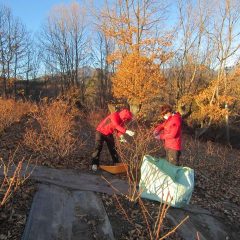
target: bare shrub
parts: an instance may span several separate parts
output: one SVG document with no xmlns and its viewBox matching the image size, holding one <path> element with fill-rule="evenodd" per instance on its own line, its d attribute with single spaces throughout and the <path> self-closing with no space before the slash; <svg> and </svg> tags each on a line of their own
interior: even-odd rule
<svg viewBox="0 0 240 240">
<path fill-rule="evenodd" d="M 19 121 L 23 115 L 34 111 L 36 107 L 35 105 L 30 102 L 16 101 L 12 99 L 0 99 L 0 132 L 2 132 L 5 128 L 9 126 L 13 123 Z"/>
<path fill-rule="evenodd" d="M 30 158 L 27 162 L 25 167 L 24 168 L 25 172 L 24 174 L 22 173 L 23 167 L 23 163 L 26 162 L 24 158 L 17 163 L 17 165 L 14 164 L 14 158 L 16 154 L 17 150 L 9 157 L 9 158 L 7 162 L 0 158 L 0 170 L 1 168 L 3 172 L 3 176 L 2 180 L 0 177 L 0 208 L 9 200 L 14 193 L 15 192 L 19 189 L 30 176 L 32 172 L 28 172 L 28 167 L 30 160 Z"/>
<path fill-rule="evenodd" d="M 140 197 L 139 200 L 139 204 L 147 227 L 149 238 L 152 240 L 161 240 L 165 239 L 176 231 L 189 217 L 190 216 L 186 216 L 178 225 L 174 227 L 169 231 L 165 233 L 162 233 L 163 222 L 164 222 L 167 212 L 170 206 L 171 205 L 167 204 L 168 201 L 159 204 L 159 208 L 157 213 L 154 218 L 151 216 L 149 211 Z"/>
<path fill-rule="evenodd" d="M 201 171 L 207 169 L 208 172 L 213 171 L 215 172 L 218 171 L 224 174 L 225 171 L 229 171 L 230 168 L 236 166 L 237 159 L 234 155 L 234 151 L 230 147 L 216 143 L 211 141 L 203 142 L 193 139 L 188 136 L 184 138 L 184 145 L 183 156 L 180 158 L 183 164 L 190 167 Z M 229 161 L 230 158 L 233 158 L 234 160 Z"/>
<path fill-rule="evenodd" d="M 87 121 L 90 125 L 91 127 L 96 128 L 98 124 L 102 120 L 109 114 L 110 114 L 110 113 L 103 109 L 98 109 L 97 111 L 94 109 L 90 110 L 89 109 L 87 116 Z"/>
<path fill-rule="evenodd" d="M 122 162 L 128 164 L 127 175 L 127 179 L 130 187 L 129 192 L 129 197 L 128 195 L 130 201 L 135 201 L 139 198 L 138 185 L 140 178 L 140 170 L 142 163 L 143 157 L 146 155 L 159 154 L 161 147 L 158 140 L 157 142 L 153 137 L 153 133 L 152 129 L 146 128 L 145 126 L 135 122 L 133 127 L 136 134 L 135 134 L 133 138 L 128 138 L 126 143 L 121 143 L 117 140 L 117 151 Z"/>
<path fill-rule="evenodd" d="M 164 229 L 164 224 L 167 212 L 170 207 L 171 197 L 169 192 L 165 202 L 156 203 L 154 204 L 155 208 L 153 210 L 151 203 L 147 201 L 143 201 L 140 196 L 141 192 L 137 193 L 139 194 L 135 194 L 135 204 L 137 203 L 139 207 L 138 210 L 140 214 L 139 217 L 144 226 L 138 224 L 139 219 L 132 218 L 132 214 L 129 210 L 129 204 L 125 205 L 120 197 L 115 194 L 114 198 L 116 202 L 116 206 L 118 210 L 125 219 L 127 221 L 134 227 L 135 236 L 136 234 L 141 240 L 143 235 L 147 234 L 148 239 L 155 240 L 165 239 L 176 232 L 176 231 L 189 217 L 188 215 L 175 226 L 170 229 Z M 132 201 L 132 196 L 128 195 L 122 196 L 128 201 Z"/>
<path fill-rule="evenodd" d="M 57 100 L 59 101 L 54 101 L 48 104 L 46 102 L 40 104 L 38 112 L 34 113 L 34 117 L 37 121 L 39 125 L 39 129 L 33 128 L 27 130 L 24 138 L 24 142 L 29 148 L 45 157 L 52 158 L 62 159 L 71 154 L 75 149 L 76 137 L 75 139 L 72 133 L 74 122 L 74 115 L 68 105 L 63 100 Z"/>
<path fill-rule="evenodd" d="M 162 232 L 164 219 L 165 221 L 166 214 L 170 206 L 169 204 L 171 201 L 171 196 L 168 194 L 167 198 L 165 203 L 159 203 L 159 207 L 157 211 L 155 211 L 153 216 L 149 207 L 152 204 L 145 204 L 141 197 L 141 192 L 138 187 L 140 179 L 140 170 L 142 163 L 143 157 L 146 155 L 160 155 L 160 153 L 162 146 L 159 142 L 154 139 L 153 134 L 153 129 L 146 128 L 145 126 L 135 122 L 132 127 L 136 133 L 133 138 L 128 138 L 126 143 L 121 143 L 117 140 L 117 150 L 120 157 L 121 161 L 128 165 L 127 174 L 127 179 L 129 187 L 129 191 L 127 195 L 122 195 L 126 200 L 133 204 L 138 204 L 141 216 L 145 225 L 145 229 L 150 240 L 164 239 L 173 234 L 179 226 L 180 227 L 188 218 L 188 216 L 183 219 L 178 225 L 174 227 L 170 230 Z M 128 213 L 128 209 L 122 202 L 120 198 L 116 195 L 114 195 L 118 208 L 121 213 L 130 224 L 135 228 L 138 235 L 141 236 L 142 230 L 138 228 L 138 224 L 132 220 Z M 149 173 L 150 175 L 155 173 Z M 114 190 L 118 191 L 117 189 Z"/>
</svg>

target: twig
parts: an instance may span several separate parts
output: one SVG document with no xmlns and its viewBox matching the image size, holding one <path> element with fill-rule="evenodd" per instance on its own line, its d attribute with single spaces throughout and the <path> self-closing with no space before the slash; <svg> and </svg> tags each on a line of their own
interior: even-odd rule
<svg viewBox="0 0 240 240">
<path fill-rule="evenodd" d="M 163 240 L 164 239 L 175 232 L 189 217 L 190 216 L 186 216 L 182 221 L 169 232 L 159 239 L 159 240 Z"/>
<path fill-rule="evenodd" d="M 132 222 L 129 218 L 125 210 L 122 206 L 122 205 L 118 199 L 117 195 L 115 194 L 113 195 L 117 202 L 122 212 L 126 218 L 128 222 L 132 224 Z"/>
<path fill-rule="evenodd" d="M 197 240 L 200 240 L 200 237 L 198 231 L 197 232 Z"/>
</svg>

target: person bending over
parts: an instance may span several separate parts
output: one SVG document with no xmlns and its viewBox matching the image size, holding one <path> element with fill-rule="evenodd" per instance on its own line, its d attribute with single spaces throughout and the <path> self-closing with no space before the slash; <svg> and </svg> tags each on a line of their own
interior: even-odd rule
<svg viewBox="0 0 240 240">
<path fill-rule="evenodd" d="M 125 137 L 124 139 L 124 134 L 129 134 L 127 135 L 132 136 L 136 133 L 130 130 L 127 130 L 124 126 L 125 123 L 131 120 L 132 120 L 132 114 L 128 109 L 124 109 L 119 112 L 116 112 L 112 113 L 100 122 L 96 129 L 95 142 L 95 146 L 91 161 L 91 168 L 94 172 L 98 169 L 99 163 L 100 154 L 102 150 L 103 146 L 103 143 L 106 142 L 107 144 L 108 149 L 111 155 L 112 159 L 114 165 L 119 162 L 119 157 L 116 150 L 115 145 L 113 133 L 116 132 L 117 136 L 120 137 L 120 142 L 126 142 Z"/>
</svg>

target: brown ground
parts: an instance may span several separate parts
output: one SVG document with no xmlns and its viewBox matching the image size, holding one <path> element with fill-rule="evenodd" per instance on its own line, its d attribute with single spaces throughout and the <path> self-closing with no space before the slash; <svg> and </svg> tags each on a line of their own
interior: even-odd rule
<svg viewBox="0 0 240 240">
<path fill-rule="evenodd" d="M 114 235 L 116 239 L 121 240 L 127 239 L 132 240 L 137 239 L 144 240 L 149 239 L 149 233 L 147 229 L 147 225 L 144 219 L 142 211 L 139 203 L 131 203 L 127 200 L 122 197 L 118 197 L 118 200 L 115 198 L 105 194 L 99 194 L 102 199 L 109 218 L 112 225 Z M 144 205 L 150 215 L 151 215 L 152 221 L 149 218 L 149 224 L 151 227 L 151 232 L 153 231 L 153 227 L 155 223 L 154 220 L 156 219 L 159 212 L 159 203 L 157 202 L 147 200 L 143 200 Z M 161 227 L 161 236 L 163 236 L 173 229 L 173 228 L 170 224 L 166 218 Z M 167 239 L 172 240 L 180 240 L 182 239 L 177 232 L 172 233 Z"/>
<path fill-rule="evenodd" d="M 24 229 L 27 218 L 31 205 L 32 200 L 36 189 L 36 185 L 33 181 L 27 180 L 24 185 L 25 186 L 20 187 L 17 192 L 14 193 L 14 197 L 11 197 L 7 203 L 1 208 L 0 209 L 0 239 L 3 240 L 9 239 L 13 240 L 17 240 L 21 239 Z M 0 196 L 1 198 L 2 194 L 0 191 Z"/>
</svg>

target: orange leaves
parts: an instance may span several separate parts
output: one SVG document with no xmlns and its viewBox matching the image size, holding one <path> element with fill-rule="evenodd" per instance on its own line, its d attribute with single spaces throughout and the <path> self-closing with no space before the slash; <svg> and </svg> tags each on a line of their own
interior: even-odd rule
<svg viewBox="0 0 240 240">
<path fill-rule="evenodd" d="M 238 77 L 240 77 L 240 67 L 238 67 L 235 72 L 235 76 Z"/>
<path fill-rule="evenodd" d="M 71 154 L 74 150 L 76 146 L 75 145 L 76 140 L 73 135 L 72 132 L 74 121 L 74 117 L 68 105 L 64 101 L 60 100 L 52 102 L 48 106 L 45 102 L 45 104 L 39 106 L 39 111 L 34 114 L 35 119 L 37 120 L 41 130 L 28 129 L 24 137 L 24 142 L 28 147 L 44 156 L 61 159 Z"/>
<path fill-rule="evenodd" d="M 121 51 L 116 51 L 113 53 L 108 55 L 107 57 L 107 61 L 110 63 L 120 59 L 122 59 L 123 55 Z"/>
<path fill-rule="evenodd" d="M 198 92 L 197 94 L 193 95 L 188 94 L 183 96 L 180 100 L 179 104 L 183 106 L 188 106 L 192 105 L 192 109 L 193 113 L 191 115 L 191 119 L 198 123 L 207 124 L 218 124 L 226 120 L 225 119 L 226 115 L 235 115 L 237 110 L 237 105 L 239 97 L 240 91 L 238 90 L 239 80 L 234 77 L 230 76 L 225 79 L 214 79 L 210 82 L 209 86 Z"/>
<path fill-rule="evenodd" d="M 132 37 L 137 31 L 136 27 L 132 26 L 130 22 L 130 19 L 128 18 L 124 15 L 119 16 L 115 16 L 114 13 L 110 13 L 112 14 L 110 17 L 109 13 L 102 13 L 102 18 L 106 20 L 105 21 L 102 25 L 101 27 L 106 36 L 115 40 L 119 46 L 130 45 L 134 44 L 133 43 L 133 39 Z"/>
<path fill-rule="evenodd" d="M 224 117 L 227 113 L 227 110 L 220 107 L 216 105 L 203 105 L 197 110 L 199 111 L 194 111 L 192 115 L 191 116 L 192 119 L 198 122 L 206 121 L 211 119 L 211 122 L 214 124 L 224 121 Z"/>
<path fill-rule="evenodd" d="M 33 104 L 29 102 L 16 101 L 12 99 L 0 99 L 0 132 L 4 130 L 5 128 L 9 126 L 14 122 L 16 122 L 20 120 L 20 119 L 23 115 L 34 111 L 36 106 Z"/>
<path fill-rule="evenodd" d="M 150 101 L 154 98 L 160 95 L 164 90 L 165 81 L 160 71 L 159 65 L 153 63 L 153 61 L 146 57 L 141 56 L 136 52 L 135 53 L 127 55 L 124 59 L 122 63 L 120 64 L 115 76 L 113 78 L 113 93 L 115 97 L 120 98 L 126 98 L 129 102 L 140 103 L 145 103 Z"/>
<path fill-rule="evenodd" d="M 166 61 L 169 57 L 162 56 L 168 51 L 167 48 L 171 46 L 172 42 L 173 34 L 165 31 L 165 34 L 159 34 L 158 30 L 161 25 L 162 20 L 160 16 L 163 14 L 163 4 L 156 1 L 132 1 L 131 3 L 128 1 L 118 1 L 118 4 L 111 8 L 108 4 L 106 10 L 101 12 L 101 29 L 107 38 L 113 40 L 115 47 L 114 51 L 119 51 L 122 55 L 115 55 L 115 52 L 109 57 L 109 61 L 121 60 L 125 57 L 125 53 L 129 54 L 136 51 L 147 56 L 154 56 L 158 59 Z M 161 58 L 158 56 L 162 55 Z"/>
</svg>

